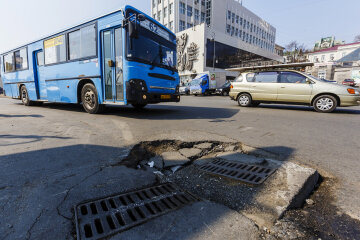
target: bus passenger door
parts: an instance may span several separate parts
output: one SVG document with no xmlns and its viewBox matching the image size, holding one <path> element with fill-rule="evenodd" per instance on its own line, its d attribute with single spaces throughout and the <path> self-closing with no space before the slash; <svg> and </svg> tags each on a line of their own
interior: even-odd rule
<svg viewBox="0 0 360 240">
<path fill-rule="evenodd" d="M 41 75 L 44 64 L 44 58 L 43 51 L 41 50 L 36 50 L 38 51 L 34 51 L 32 55 L 33 59 L 33 64 L 34 78 L 36 89 L 37 99 L 47 100 L 47 93 L 45 79 L 42 78 Z"/>
<path fill-rule="evenodd" d="M 107 30 L 102 32 L 102 43 L 103 75 L 104 91 L 105 101 L 112 102 L 124 102 L 124 92 L 123 69 L 123 60 L 122 37 L 122 31 L 121 27 L 116 29 Z"/>
</svg>

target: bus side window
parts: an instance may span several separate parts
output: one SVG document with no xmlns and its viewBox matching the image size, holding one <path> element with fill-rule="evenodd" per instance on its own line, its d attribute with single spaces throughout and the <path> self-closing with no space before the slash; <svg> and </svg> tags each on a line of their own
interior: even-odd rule
<svg viewBox="0 0 360 240">
<path fill-rule="evenodd" d="M 44 56 L 43 51 L 39 51 L 38 53 L 37 51 L 37 65 L 39 66 L 43 66 L 44 64 Z"/>
</svg>

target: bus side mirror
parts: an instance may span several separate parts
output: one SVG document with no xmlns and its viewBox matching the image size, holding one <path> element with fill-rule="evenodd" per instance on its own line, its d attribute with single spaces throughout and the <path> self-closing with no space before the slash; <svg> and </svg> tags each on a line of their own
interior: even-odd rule
<svg viewBox="0 0 360 240">
<path fill-rule="evenodd" d="M 129 29 L 129 34 L 130 38 L 137 38 L 137 28 L 136 23 L 129 21 L 128 25 Z"/>
</svg>

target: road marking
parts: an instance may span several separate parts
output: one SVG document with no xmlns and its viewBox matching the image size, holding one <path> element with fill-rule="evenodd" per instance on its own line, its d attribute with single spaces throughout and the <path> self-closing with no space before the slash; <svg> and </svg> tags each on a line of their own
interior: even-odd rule
<svg viewBox="0 0 360 240">
<path fill-rule="evenodd" d="M 248 131 L 253 129 L 253 127 L 247 127 L 241 126 L 237 129 L 241 130 L 238 132 L 243 132 Z"/>
</svg>

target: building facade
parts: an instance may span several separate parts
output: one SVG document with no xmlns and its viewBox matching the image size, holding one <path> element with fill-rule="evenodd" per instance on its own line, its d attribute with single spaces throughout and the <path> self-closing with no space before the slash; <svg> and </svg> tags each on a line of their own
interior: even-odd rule
<svg viewBox="0 0 360 240">
<path fill-rule="evenodd" d="M 345 79 L 354 78 L 358 79 L 359 72 L 360 68 L 360 41 L 355 43 L 336 45 L 332 47 L 323 49 L 309 53 L 307 57 L 309 61 L 314 63 L 314 66 L 308 69 L 308 72 L 317 77 L 336 81 L 341 82 Z"/>
<path fill-rule="evenodd" d="M 210 71 L 223 71 L 227 68 L 265 64 L 272 64 L 275 62 L 283 62 L 283 57 L 279 56 L 275 51 L 276 29 L 271 25 L 246 8 L 238 0 L 151 0 L 152 16 L 168 28 L 176 33 L 178 40 L 178 67 L 180 75 L 183 81 L 191 79 L 199 73 Z M 229 79 L 232 79 L 236 73 L 228 72 Z"/>
</svg>

